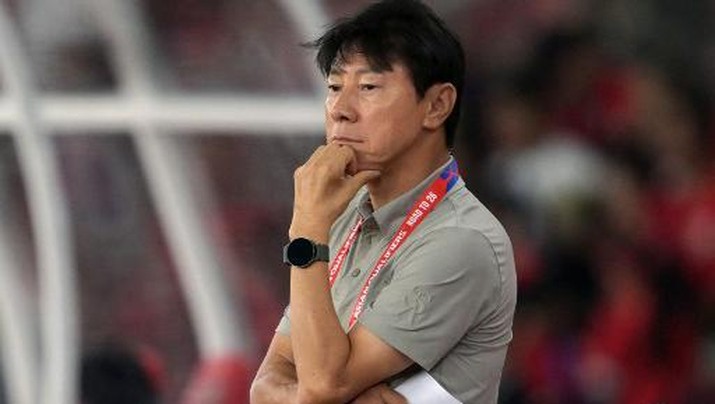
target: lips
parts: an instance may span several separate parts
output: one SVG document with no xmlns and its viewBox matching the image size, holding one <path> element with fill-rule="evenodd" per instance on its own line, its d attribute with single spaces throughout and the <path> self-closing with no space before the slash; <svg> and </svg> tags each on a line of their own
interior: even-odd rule
<svg viewBox="0 0 715 404">
<path fill-rule="evenodd" d="M 329 137 L 330 141 L 330 142 L 334 142 L 340 144 L 344 144 L 348 145 L 353 144 L 362 143 L 362 140 L 357 137 L 353 136 L 337 135 L 336 135 Z"/>
</svg>

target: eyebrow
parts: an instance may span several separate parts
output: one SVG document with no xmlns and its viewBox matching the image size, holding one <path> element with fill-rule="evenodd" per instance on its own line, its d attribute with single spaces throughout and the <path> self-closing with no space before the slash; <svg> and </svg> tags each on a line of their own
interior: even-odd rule
<svg viewBox="0 0 715 404">
<path fill-rule="evenodd" d="M 383 73 L 373 68 L 365 67 L 364 68 L 360 68 L 356 70 L 357 75 L 358 74 L 366 74 L 370 73 L 377 74 Z M 329 74 L 330 75 L 341 75 L 347 72 L 344 69 L 338 65 L 334 65 L 336 66 L 331 67 Z"/>
</svg>

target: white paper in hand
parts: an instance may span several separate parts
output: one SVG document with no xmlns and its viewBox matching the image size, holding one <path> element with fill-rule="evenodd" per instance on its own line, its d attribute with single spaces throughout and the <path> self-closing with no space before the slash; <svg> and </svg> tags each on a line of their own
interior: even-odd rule
<svg viewBox="0 0 715 404">
<path fill-rule="evenodd" d="M 409 404 L 462 404 L 448 392 L 435 380 L 425 371 L 423 370 L 418 373 L 410 377 L 402 383 L 395 387 L 395 390 L 406 398 Z"/>
</svg>

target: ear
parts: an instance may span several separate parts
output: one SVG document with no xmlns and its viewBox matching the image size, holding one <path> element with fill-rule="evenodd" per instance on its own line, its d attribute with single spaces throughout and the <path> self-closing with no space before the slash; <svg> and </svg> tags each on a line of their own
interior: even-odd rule
<svg viewBox="0 0 715 404">
<path fill-rule="evenodd" d="M 430 87 L 425 94 L 424 100 L 427 108 L 425 116 L 423 120 L 423 126 L 429 130 L 436 130 L 442 126 L 451 113 L 456 103 L 457 95 L 456 88 L 450 83 L 437 83 Z"/>
</svg>

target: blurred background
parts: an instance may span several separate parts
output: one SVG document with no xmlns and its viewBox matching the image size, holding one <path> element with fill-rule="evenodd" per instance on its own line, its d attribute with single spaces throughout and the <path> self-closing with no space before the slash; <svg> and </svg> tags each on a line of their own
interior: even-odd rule
<svg viewBox="0 0 715 404">
<path fill-rule="evenodd" d="M 299 47 L 332 20 L 360 9 L 369 1 L 299 0 L 1 0 L 0 11 L 0 404 L 77 403 L 82 395 L 87 403 L 241 403 L 288 299 L 288 277 L 280 258 L 291 214 L 292 172 L 322 140 L 322 83 L 309 51 Z M 715 402 L 715 127 L 713 123 L 715 80 L 715 2 L 702 0 L 438 0 L 427 1 L 461 37 L 469 61 L 457 155 L 467 185 L 503 221 L 515 247 L 520 293 L 512 343 L 503 375 L 501 404 L 553 403 L 696 404 Z"/>
</svg>

